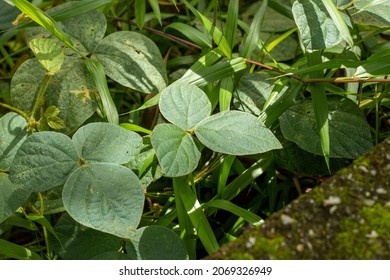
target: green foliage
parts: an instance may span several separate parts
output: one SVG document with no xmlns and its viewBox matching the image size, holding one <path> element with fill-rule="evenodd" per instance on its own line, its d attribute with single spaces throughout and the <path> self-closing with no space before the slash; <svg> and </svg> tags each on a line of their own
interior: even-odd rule
<svg viewBox="0 0 390 280">
<path fill-rule="evenodd" d="M 1 258 L 32 259 L 196 259 L 216 251 L 220 246 L 236 237 L 248 223 L 256 225 L 303 192 L 318 185 L 318 176 L 326 176 L 344 166 L 389 135 L 389 49 L 388 34 L 390 23 L 387 1 L 332 1 L 328 0 L 258 1 L 250 5 L 241 1 L 212 1 L 208 4 L 181 0 L 164 6 L 158 1 L 110 1 L 106 0 L 58 1 L 36 1 L 14 0 L 15 7 L 4 1 L 0 3 L 0 174 L 0 206 Z M 20 239 L 19 235 L 33 236 L 30 240 Z"/>
</svg>

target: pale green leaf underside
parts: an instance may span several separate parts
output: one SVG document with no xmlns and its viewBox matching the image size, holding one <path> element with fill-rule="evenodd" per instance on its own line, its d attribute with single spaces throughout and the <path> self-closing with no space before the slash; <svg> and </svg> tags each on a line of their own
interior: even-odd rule
<svg viewBox="0 0 390 280">
<path fill-rule="evenodd" d="M 116 125 L 108 123 L 90 123 L 80 128 L 74 135 L 72 139 L 73 143 L 74 143 L 80 157 L 86 162 L 102 162 L 122 164 L 127 162 L 140 151 L 142 143 L 142 138 L 137 134 L 133 132 Z"/>
<path fill-rule="evenodd" d="M 227 111 L 218 113 L 207 118 L 200 122 L 195 128 L 195 133 L 200 142 L 212 150 L 218 152 L 235 155 L 243 155 L 263 153 L 270 150 L 282 148 L 280 143 L 270 130 L 263 125 L 256 117 L 248 113 L 236 111 Z"/>
<path fill-rule="evenodd" d="M 206 94 L 196 86 L 191 84 L 175 84 L 165 89 L 161 94 L 159 106 L 160 110 L 164 117 L 172 123 L 178 126 L 184 130 L 189 130 L 202 120 L 210 115 L 211 111 L 211 104 Z"/>
<path fill-rule="evenodd" d="M 337 96 L 328 96 L 329 124 L 330 148 L 330 157 L 339 158 L 349 158 L 353 159 L 366 152 L 372 148 L 372 141 L 369 127 L 362 113 L 355 103 L 347 98 L 341 98 Z M 316 122 L 314 113 L 310 99 L 289 108 L 280 118 L 280 126 L 284 137 L 289 140 L 297 144 L 300 148 L 317 155 L 322 155 L 321 142 L 316 127 Z"/>
<path fill-rule="evenodd" d="M 40 132 L 32 135 L 26 139 L 17 152 L 10 170 L 10 179 L 13 183 L 22 185 L 27 189 L 31 191 L 44 191 L 64 183 L 67 177 L 76 166 L 78 159 L 77 152 L 71 140 L 66 135 L 54 132 Z"/>
<path fill-rule="evenodd" d="M 200 157 L 200 153 L 191 135 L 190 135 L 180 128 L 171 124 L 160 124 L 155 127 L 151 136 L 151 141 L 153 146 L 156 151 L 156 155 L 164 174 L 170 177 L 176 177 L 185 175 L 191 173 L 197 166 Z"/>
<path fill-rule="evenodd" d="M 24 118 L 11 111 L 0 118 L 0 169 L 7 170 L 10 166 L 17 151 L 20 146 L 26 138 L 27 136 L 26 126 L 27 124 Z"/>
<path fill-rule="evenodd" d="M 166 73 L 162 58 L 158 48 L 152 40 L 141 34 L 129 31 L 122 31 L 110 34 L 102 40 L 96 48 L 92 57 L 100 61 L 103 65 L 106 73 L 109 77 L 122 85 L 144 93 L 155 93 L 159 92 L 166 87 Z"/>
<path fill-rule="evenodd" d="M 112 234 L 124 238 L 128 238 L 134 235 L 142 214 L 144 201 L 144 191 L 136 175 L 129 169 L 119 165 L 107 163 L 92 163 L 85 166 L 81 166 L 72 173 L 67 180 L 63 190 L 63 197 L 64 205 L 69 214 L 77 221 L 82 224 L 100 231 Z"/>
<path fill-rule="evenodd" d="M 29 192 L 20 186 L 14 184 L 9 180 L 8 175 L 4 173 L 0 173 L 0 223 L 1 223 L 15 212 L 27 199 L 31 192 Z"/>
<path fill-rule="evenodd" d="M 294 18 L 300 32 L 303 45 L 308 50 L 318 50 L 332 47 L 340 43 L 342 38 L 337 28 L 324 7 L 321 0 L 296 0 L 293 5 L 292 10 Z"/>
</svg>

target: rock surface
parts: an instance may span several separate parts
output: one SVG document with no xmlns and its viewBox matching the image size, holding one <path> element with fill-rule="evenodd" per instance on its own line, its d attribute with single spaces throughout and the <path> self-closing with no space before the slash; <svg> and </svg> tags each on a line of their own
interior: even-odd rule
<svg viewBox="0 0 390 280">
<path fill-rule="evenodd" d="M 234 241 L 229 243 L 207 259 L 390 259 L 390 138 L 377 146 L 369 153 L 359 158 L 349 167 L 341 170 L 318 187 L 294 201 L 285 208 L 269 217 L 262 226 L 250 228 Z"/>
</svg>

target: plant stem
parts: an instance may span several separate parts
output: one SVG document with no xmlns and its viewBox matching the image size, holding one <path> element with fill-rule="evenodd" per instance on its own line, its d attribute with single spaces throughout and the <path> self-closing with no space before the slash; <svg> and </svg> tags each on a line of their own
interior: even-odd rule
<svg viewBox="0 0 390 280">
<path fill-rule="evenodd" d="M 53 258 L 52 251 L 51 251 L 49 239 L 48 232 L 45 226 L 42 226 L 43 230 L 44 237 L 46 248 L 47 255 L 48 259 L 52 259 Z M 43 216 L 44 214 L 44 200 L 42 195 L 41 192 L 38 192 L 38 197 L 40 202 L 40 206 L 39 215 Z"/>
<path fill-rule="evenodd" d="M 1 106 L 17 113 L 23 117 L 27 120 L 29 119 L 29 116 L 24 112 L 16 108 L 5 103 L 0 102 L 0 106 Z"/>
<path fill-rule="evenodd" d="M 50 82 L 52 75 L 45 74 L 45 75 L 42 81 L 41 86 L 36 99 L 32 110 L 30 116 L 29 121 L 31 121 L 35 120 L 35 115 L 39 108 L 40 109 L 42 106 L 44 93 L 45 93 Z"/>
</svg>

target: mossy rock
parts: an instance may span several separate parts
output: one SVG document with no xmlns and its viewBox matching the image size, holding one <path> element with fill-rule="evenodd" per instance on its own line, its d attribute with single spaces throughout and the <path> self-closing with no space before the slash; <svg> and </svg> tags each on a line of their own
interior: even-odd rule
<svg viewBox="0 0 390 280">
<path fill-rule="evenodd" d="M 228 244 L 207 259 L 390 259 L 390 138 L 374 148 L 370 153 L 355 160 L 352 165 L 342 170 L 327 180 L 320 186 L 305 194 L 280 211 L 268 218 L 262 226 L 249 228 L 236 240 Z"/>
</svg>

